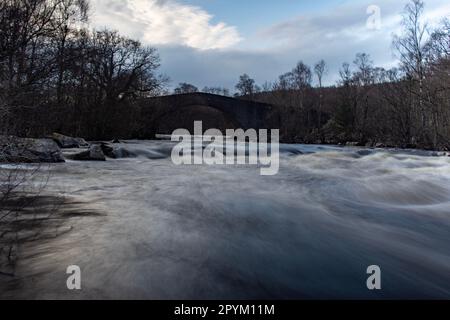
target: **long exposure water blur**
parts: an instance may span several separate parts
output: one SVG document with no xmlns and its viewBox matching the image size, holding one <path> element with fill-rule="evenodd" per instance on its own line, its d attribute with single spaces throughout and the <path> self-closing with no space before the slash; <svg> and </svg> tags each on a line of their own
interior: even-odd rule
<svg viewBox="0 0 450 320">
<path fill-rule="evenodd" d="M 99 214 L 69 216 L 60 228 L 67 231 L 48 239 L 24 244 L 20 249 L 14 277 L 0 276 L 0 298 L 180 299 L 339 298 L 450 298 L 450 158 L 423 151 L 374 150 L 328 146 L 280 145 L 280 170 L 276 176 L 260 176 L 258 167 L 247 165 L 215 165 L 175 166 L 169 156 L 174 143 L 167 141 L 125 141 L 120 147 L 137 156 L 100 162 L 68 162 L 51 166 L 51 177 L 45 193 L 66 196 L 82 212 L 95 212 Z M 69 291 L 66 286 L 66 268 L 70 265 L 81 266 L 82 290 Z M 367 268 L 370 264 L 380 266 L 382 274 L 382 290 L 371 291 L 366 288 Z"/>
</svg>

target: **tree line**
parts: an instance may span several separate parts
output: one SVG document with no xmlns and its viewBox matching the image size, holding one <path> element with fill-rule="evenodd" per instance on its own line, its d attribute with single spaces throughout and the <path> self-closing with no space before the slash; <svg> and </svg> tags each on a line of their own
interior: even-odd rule
<svg viewBox="0 0 450 320">
<path fill-rule="evenodd" d="M 160 62 L 157 50 L 109 30 L 90 30 L 89 23 L 89 0 L 3 0 L 0 4 L 0 134 L 12 134 L 22 136 L 42 136 L 54 131 L 97 140 L 117 137 L 126 138 L 146 137 L 146 132 L 152 132 L 141 119 L 149 113 L 143 110 L 143 105 L 149 105 L 147 98 L 167 93 L 168 78 L 157 73 Z M 359 52 L 351 63 L 344 63 L 340 70 L 338 83 L 334 86 L 323 86 L 323 80 L 328 70 L 326 62 L 320 59 L 312 68 L 301 61 L 290 71 L 281 75 L 272 83 L 267 82 L 260 87 L 248 74 L 241 75 L 235 89 L 237 98 L 265 102 L 278 106 L 276 115 L 284 142 L 378 144 L 406 147 L 448 149 L 450 144 L 450 23 L 447 18 L 433 30 L 423 22 L 424 3 L 420 0 L 411 0 L 404 9 L 402 34 L 393 38 L 393 47 L 401 63 L 398 67 L 387 70 L 375 66 L 369 54 Z M 222 87 L 205 87 L 201 89 L 187 83 L 180 83 L 173 93 L 178 94 L 197 92 L 231 96 L 231 91 Z"/>
<path fill-rule="evenodd" d="M 328 71 L 326 61 L 320 60 L 312 68 L 301 61 L 290 71 L 279 76 L 277 81 L 260 86 L 247 74 L 241 75 L 235 88 L 237 97 L 279 105 L 280 128 L 284 142 L 324 143 L 350 143 L 360 145 L 379 145 L 401 147 L 414 147 L 450 150 L 450 19 L 444 19 L 438 27 L 432 29 L 423 21 L 424 3 L 420 0 L 412 0 L 405 7 L 402 23 L 403 32 L 393 38 L 393 48 L 400 62 L 399 66 L 388 70 L 376 66 L 368 53 L 358 53 L 351 63 L 343 63 L 339 73 L 339 81 L 335 86 L 323 87 L 323 80 Z M 187 93 L 182 88 L 189 88 L 191 93 L 199 90 L 194 86 L 186 84 L 175 89 L 175 93 Z"/>
<path fill-rule="evenodd" d="M 1 0 L 0 8 L 0 134 L 15 134 L 25 136 L 37 136 L 56 130 L 91 138 L 105 137 L 120 129 L 124 122 L 124 115 L 131 115 L 133 111 L 133 101 L 140 98 L 157 95 L 163 90 L 166 78 L 156 73 L 159 66 L 159 57 L 155 48 L 143 46 L 140 42 L 120 35 L 117 31 L 106 30 L 90 30 L 88 24 L 89 4 L 87 0 Z"/>
<path fill-rule="evenodd" d="M 272 84 L 265 84 L 262 89 L 256 85 L 254 80 L 244 73 L 236 87 L 240 96 L 280 106 L 281 130 L 285 142 L 324 143 L 350 143 L 358 145 L 405 147 L 450 150 L 450 19 L 444 18 L 439 26 L 432 29 L 423 21 L 424 3 L 419 0 L 412 0 L 405 7 L 402 23 L 402 33 L 394 37 L 392 42 L 394 50 L 400 62 L 399 66 L 388 70 L 376 66 L 368 54 L 358 53 L 352 63 L 343 63 L 339 73 L 340 78 L 336 86 L 323 87 L 323 79 L 327 72 L 327 66 L 324 60 L 318 61 L 312 68 L 300 61 L 291 71 L 282 75 Z M 313 80 L 318 84 L 315 88 L 312 84 Z"/>
</svg>

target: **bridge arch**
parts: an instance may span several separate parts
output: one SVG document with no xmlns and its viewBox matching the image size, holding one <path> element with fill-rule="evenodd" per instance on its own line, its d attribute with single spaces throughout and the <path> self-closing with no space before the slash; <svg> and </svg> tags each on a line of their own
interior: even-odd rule
<svg viewBox="0 0 450 320">
<path fill-rule="evenodd" d="M 160 134 L 170 134 L 175 130 L 181 128 L 186 129 L 193 133 L 194 121 L 202 121 L 203 129 L 206 130 L 210 128 L 220 129 L 223 133 L 227 129 L 235 129 L 243 127 L 231 114 L 210 106 L 200 105 L 186 105 L 175 108 L 171 108 L 160 115 L 156 122 L 156 132 Z"/>
<path fill-rule="evenodd" d="M 206 130 L 211 128 L 224 129 L 232 129 L 241 128 L 246 130 L 251 128 L 256 129 L 267 128 L 267 118 L 272 110 L 272 106 L 267 104 L 204 93 L 186 94 L 174 95 L 152 98 L 152 104 L 157 106 L 157 115 L 154 121 L 156 125 L 155 131 L 161 130 L 165 131 L 156 133 L 171 133 L 173 128 L 182 128 L 191 129 L 187 127 L 190 122 L 193 125 L 194 120 L 201 120 L 204 124 L 203 129 Z"/>
</svg>

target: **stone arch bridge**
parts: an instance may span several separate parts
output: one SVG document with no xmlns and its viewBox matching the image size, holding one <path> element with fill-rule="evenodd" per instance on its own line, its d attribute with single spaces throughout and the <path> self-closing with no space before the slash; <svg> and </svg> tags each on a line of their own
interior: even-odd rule
<svg viewBox="0 0 450 320">
<path fill-rule="evenodd" d="M 268 104 L 217 95 L 201 93 L 172 95 L 152 98 L 146 100 L 143 109 L 149 111 L 147 115 L 143 114 L 145 118 L 150 117 L 156 133 L 168 134 L 172 133 L 175 129 L 182 128 L 191 129 L 194 121 L 199 120 L 203 121 L 203 129 L 206 130 L 210 128 L 225 129 L 232 129 L 241 128 L 246 130 L 249 129 L 277 128 L 274 123 L 272 118 L 274 106 Z"/>
</svg>

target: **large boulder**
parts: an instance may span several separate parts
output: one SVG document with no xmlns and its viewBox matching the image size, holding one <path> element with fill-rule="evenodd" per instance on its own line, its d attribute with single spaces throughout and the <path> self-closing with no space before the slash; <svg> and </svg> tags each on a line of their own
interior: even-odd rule
<svg viewBox="0 0 450 320">
<path fill-rule="evenodd" d="M 104 154 L 100 145 L 91 145 L 88 149 L 88 150 L 82 152 L 69 155 L 66 155 L 66 157 L 73 160 L 82 161 L 106 161 L 105 155 Z"/>
<path fill-rule="evenodd" d="M 51 137 L 61 148 L 73 148 L 86 147 L 90 145 L 82 138 L 76 138 L 67 136 L 57 133 L 53 133 Z"/>
<path fill-rule="evenodd" d="M 0 137 L 0 162 L 17 163 L 56 163 L 65 161 L 60 148 L 52 139 L 42 139 L 20 138 L 12 136 L 6 137 L 2 137 Z"/>
</svg>

